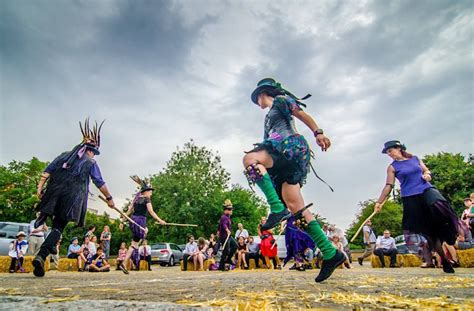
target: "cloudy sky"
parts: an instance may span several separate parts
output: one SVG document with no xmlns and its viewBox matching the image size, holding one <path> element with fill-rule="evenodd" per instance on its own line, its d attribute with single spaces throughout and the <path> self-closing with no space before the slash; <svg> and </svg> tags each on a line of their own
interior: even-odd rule
<svg viewBox="0 0 474 311">
<path fill-rule="evenodd" d="M 0 99 L 1 105 L 0 144 L 0 165 L 13 160 L 29 160 L 33 155 L 47 162 L 63 151 L 69 149 L 81 139 L 77 122 L 88 116 L 98 120 L 104 119 L 102 153 L 98 158 L 104 176 L 118 204 L 132 193 L 135 186 L 128 176 L 132 174 L 147 175 L 161 171 L 173 151 L 191 138 L 219 153 L 234 183 L 247 184 L 242 174 L 241 159 L 243 152 L 262 139 L 264 112 L 250 102 L 250 94 L 259 79 L 270 76 L 279 80 L 296 95 L 312 94 L 307 110 L 331 138 L 333 145 L 328 153 L 317 152 L 316 169 L 335 189 L 334 194 L 311 175 L 303 190 L 306 201 L 315 203 L 315 211 L 345 229 L 352 222 L 360 201 L 377 197 L 385 181 L 385 172 L 390 160 L 379 152 L 385 140 L 398 139 L 405 143 L 410 151 L 420 156 L 445 151 L 467 154 L 473 151 L 473 10 L 471 1 L 173 1 L 0 1 Z M 298 130 L 307 136 L 314 150 L 316 145 L 309 130 L 298 122 Z"/>
</svg>

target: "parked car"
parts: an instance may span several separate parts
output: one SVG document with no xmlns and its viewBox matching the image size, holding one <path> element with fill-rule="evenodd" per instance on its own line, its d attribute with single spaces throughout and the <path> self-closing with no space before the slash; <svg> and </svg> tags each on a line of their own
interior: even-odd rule
<svg viewBox="0 0 474 311">
<path fill-rule="evenodd" d="M 282 260 L 286 258 L 287 251 L 286 246 L 285 236 L 283 235 L 273 235 L 274 238 L 277 242 L 277 246 L 276 244 L 278 257 Z M 261 240 L 259 236 L 253 236 L 254 240 L 255 243 L 260 244 L 261 242 Z"/>
<path fill-rule="evenodd" d="M 427 240 L 422 236 L 418 234 L 411 234 L 410 233 L 409 238 L 411 242 L 410 245 L 406 245 L 405 237 L 404 235 L 400 235 L 394 238 L 396 244 L 397 250 L 399 254 L 421 254 L 424 243 L 427 243 Z"/>
<path fill-rule="evenodd" d="M 151 245 L 151 253 L 152 261 L 158 262 L 162 266 L 168 265 L 169 266 L 173 266 L 178 263 L 183 259 L 183 252 L 181 248 L 177 245 L 173 243 L 159 243 Z"/>
<path fill-rule="evenodd" d="M 8 255 L 10 242 L 15 239 L 16 239 L 16 235 L 19 231 L 23 231 L 27 233 L 28 231 L 29 223 L 3 222 L 0 222 L 0 256 L 4 256 Z"/>
</svg>

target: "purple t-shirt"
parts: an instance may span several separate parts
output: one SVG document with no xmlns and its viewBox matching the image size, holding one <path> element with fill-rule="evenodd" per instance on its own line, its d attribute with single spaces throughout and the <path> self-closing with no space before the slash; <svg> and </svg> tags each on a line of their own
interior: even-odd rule
<svg viewBox="0 0 474 311">
<path fill-rule="evenodd" d="M 227 236 L 227 230 L 225 229 L 231 229 L 231 221 L 230 216 L 229 216 L 225 214 L 221 216 L 218 228 L 219 234 L 219 238 L 222 243 L 226 240 Z"/>
<path fill-rule="evenodd" d="M 400 183 L 401 192 L 401 196 L 404 197 L 420 194 L 424 192 L 425 190 L 433 187 L 429 182 L 425 181 L 422 177 L 422 169 L 418 157 L 414 156 L 413 157 L 403 161 L 394 161 L 390 164 L 395 168 L 395 176 Z"/>
</svg>

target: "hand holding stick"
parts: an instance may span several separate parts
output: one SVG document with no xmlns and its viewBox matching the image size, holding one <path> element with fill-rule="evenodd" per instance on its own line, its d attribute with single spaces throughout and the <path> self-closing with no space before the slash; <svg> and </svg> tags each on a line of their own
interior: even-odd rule
<svg viewBox="0 0 474 311">
<path fill-rule="evenodd" d="M 388 197 L 388 195 L 382 203 L 376 203 L 374 207 L 374 211 L 372 213 L 368 218 L 364 220 L 354 235 L 350 241 L 352 243 L 358 235 L 362 229 L 365 224 L 374 216 L 379 212 L 380 212 L 381 208 L 386 201 Z"/>
<path fill-rule="evenodd" d="M 141 231 L 147 232 L 147 229 L 144 228 L 137 223 L 133 220 L 127 215 L 116 207 L 114 206 L 113 206 L 109 208 L 111 208 L 118 212 L 119 214 L 130 222 L 139 227 Z M 106 199 L 101 195 L 99 195 L 99 198 L 106 203 L 108 203 Z"/>
</svg>

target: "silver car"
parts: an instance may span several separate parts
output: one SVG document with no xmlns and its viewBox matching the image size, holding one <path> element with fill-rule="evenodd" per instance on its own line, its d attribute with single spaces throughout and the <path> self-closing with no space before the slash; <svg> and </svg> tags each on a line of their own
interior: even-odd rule
<svg viewBox="0 0 474 311">
<path fill-rule="evenodd" d="M 8 255 L 10 243 L 12 240 L 16 239 L 16 235 L 19 231 L 23 231 L 28 234 L 29 224 L 27 223 L 3 222 L 0 222 L 0 256 Z"/>
<path fill-rule="evenodd" d="M 173 266 L 178 263 L 183 259 L 183 252 L 179 246 L 173 243 L 159 243 L 151 245 L 151 253 L 152 261 L 158 262 L 162 266 L 168 265 L 169 266 Z"/>
</svg>

